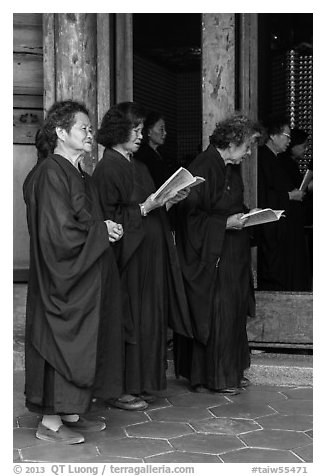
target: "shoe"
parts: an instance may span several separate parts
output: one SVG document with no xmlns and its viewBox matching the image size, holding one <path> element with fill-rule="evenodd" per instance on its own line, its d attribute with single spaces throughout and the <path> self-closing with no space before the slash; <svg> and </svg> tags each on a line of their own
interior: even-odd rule
<svg viewBox="0 0 326 476">
<path fill-rule="evenodd" d="M 218 393 L 229 395 L 235 395 L 240 393 L 240 389 L 235 387 L 231 387 L 229 388 L 225 388 L 217 390 L 217 394 Z"/>
<path fill-rule="evenodd" d="M 203 385 L 197 385 L 193 387 L 194 392 L 199 393 L 206 393 L 211 394 L 212 392 L 212 391 Z"/>
<path fill-rule="evenodd" d="M 148 403 L 152 403 L 156 401 L 157 399 L 157 397 L 146 392 L 137 395 L 137 397 L 144 401 Z"/>
<path fill-rule="evenodd" d="M 37 429 L 36 436 L 38 439 L 51 442 L 57 443 L 74 444 L 83 443 L 85 440 L 83 435 L 76 432 L 65 426 L 64 424 L 60 426 L 58 430 L 56 431 L 50 429 L 45 426 L 40 422 Z"/>
<path fill-rule="evenodd" d="M 124 401 L 124 397 L 121 397 L 117 399 L 112 399 L 108 400 L 109 405 L 120 409 L 137 411 L 144 410 L 148 407 L 148 403 L 138 397 L 134 397 Z"/>
<path fill-rule="evenodd" d="M 245 377 L 242 377 L 240 380 L 239 386 L 241 389 L 241 387 L 243 388 L 248 387 L 251 383 L 249 379 Z"/>
<path fill-rule="evenodd" d="M 87 419 L 80 415 L 78 420 L 74 422 L 64 421 L 64 425 L 72 429 L 74 429 L 83 433 L 84 432 L 97 432 L 102 431 L 106 429 L 106 423 L 102 420 L 91 420 Z"/>
</svg>

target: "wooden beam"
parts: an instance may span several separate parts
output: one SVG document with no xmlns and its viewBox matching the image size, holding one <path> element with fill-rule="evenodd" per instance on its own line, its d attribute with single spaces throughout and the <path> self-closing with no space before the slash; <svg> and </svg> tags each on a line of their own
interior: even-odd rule
<svg viewBox="0 0 326 476">
<path fill-rule="evenodd" d="M 22 109 L 26 108 L 31 109 L 43 109 L 43 96 L 41 95 L 14 95 L 13 98 L 13 108 L 18 108 Z"/>
<path fill-rule="evenodd" d="M 255 120 L 258 118 L 258 13 L 249 14 L 241 13 L 239 20 L 239 71 L 239 109 L 245 114 Z M 255 147 L 251 156 L 242 163 L 242 175 L 244 183 L 244 191 L 245 203 L 249 208 L 253 208 L 257 206 L 257 151 Z"/>
<path fill-rule="evenodd" d="M 235 14 L 221 13 L 212 13 L 208 14 L 202 14 L 202 86 L 203 108 L 203 148 L 206 148 L 209 142 L 209 137 L 213 131 L 216 123 L 234 111 L 235 107 Z"/>
<path fill-rule="evenodd" d="M 97 14 L 97 124 L 100 124 L 105 113 L 114 102 L 114 14 L 106 13 Z M 98 144 L 98 153 L 97 160 L 100 160 L 103 154 L 104 147 Z"/>
<path fill-rule="evenodd" d="M 105 113 L 114 102 L 114 32 L 114 21 L 113 14 L 106 13 L 97 14 L 97 101 L 98 105 L 97 116 L 98 123 L 100 123 Z"/>
<path fill-rule="evenodd" d="M 43 93 L 43 89 L 42 60 L 42 56 L 23 53 L 15 53 L 13 60 L 13 94 L 18 94 L 39 95 Z"/>
<path fill-rule="evenodd" d="M 132 13 L 117 13 L 116 16 L 116 89 L 116 102 L 129 101 L 133 101 L 133 32 Z"/>
<path fill-rule="evenodd" d="M 97 125 L 97 19 L 97 15 L 93 13 L 60 13 L 56 14 L 44 14 L 43 28 L 44 32 L 44 82 L 45 94 L 44 98 L 45 108 L 48 109 L 54 102 L 69 99 L 84 103 L 89 111 L 92 124 Z M 93 153 L 85 159 L 84 166 L 88 172 L 92 173 L 94 164 L 97 160 L 97 150 L 95 147 Z"/>
<path fill-rule="evenodd" d="M 56 99 L 56 79 L 55 56 L 55 14 L 51 13 L 43 14 L 43 70 L 44 92 L 44 114 L 55 101 Z"/>
</svg>

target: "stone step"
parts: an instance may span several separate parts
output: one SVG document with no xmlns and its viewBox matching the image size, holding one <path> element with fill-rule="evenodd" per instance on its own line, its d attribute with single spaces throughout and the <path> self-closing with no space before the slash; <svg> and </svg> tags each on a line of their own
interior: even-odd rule
<svg viewBox="0 0 326 476">
<path fill-rule="evenodd" d="M 253 384 L 267 385 L 302 386 L 313 385 L 313 359 L 312 355 L 280 354 L 267 352 L 263 352 L 258 354 L 252 354 L 251 359 L 251 367 L 246 372 L 246 376 L 250 379 Z M 15 342 L 14 349 L 14 371 L 20 371 L 24 370 L 24 355 L 23 344 L 20 342 Z M 174 377 L 174 367 L 173 360 L 168 360 L 167 377 Z"/>
<path fill-rule="evenodd" d="M 295 386 L 313 386 L 313 355 L 308 355 L 288 354 L 280 353 L 260 352 L 251 354 L 251 367 L 245 372 L 245 376 L 250 379 L 251 383 L 255 385 Z M 168 367 L 167 376 L 170 377 L 174 376 L 174 367 L 173 360 L 168 360 Z"/>
</svg>

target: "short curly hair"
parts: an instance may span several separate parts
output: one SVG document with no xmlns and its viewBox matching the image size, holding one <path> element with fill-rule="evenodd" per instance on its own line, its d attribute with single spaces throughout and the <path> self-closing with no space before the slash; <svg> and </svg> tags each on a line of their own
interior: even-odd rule
<svg viewBox="0 0 326 476">
<path fill-rule="evenodd" d="M 240 146 L 248 139 L 254 136 L 258 138 L 261 134 L 261 127 L 258 122 L 255 122 L 244 115 L 240 113 L 235 113 L 235 114 L 217 123 L 212 135 L 209 138 L 211 144 L 222 150 L 227 149 L 232 143 L 236 146 Z"/>
<path fill-rule="evenodd" d="M 42 129 L 45 136 L 51 152 L 53 152 L 57 144 L 57 138 L 56 128 L 60 127 L 69 132 L 74 124 L 75 122 L 75 116 L 79 111 L 89 116 L 89 112 L 84 104 L 75 101 L 69 100 L 65 101 L 59 101 L 53 104 L 48 111 L 46 117 L 44 124 Z"/>
<path fill-rule="evenodd" d="M 102 120 L 100 127 L 97 132 L 96 137 L 97 142 L 105 147 L 110 147 L 127 142 L 129 138 L 131 130 L 144 122 L 146 116 L 146 112 L 143 106 L 134 102 L 122 102 L 111 107 L 105 114 Z"/>
</svg>

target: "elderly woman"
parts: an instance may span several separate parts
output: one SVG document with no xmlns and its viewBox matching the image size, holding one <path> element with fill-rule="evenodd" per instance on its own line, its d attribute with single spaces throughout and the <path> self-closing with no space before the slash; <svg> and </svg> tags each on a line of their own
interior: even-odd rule
<svg viewBox="0 0 326 476">
<path fill-rule="evenodd" d="M 135 154 L 135 159 L 136 159 L 144 163 L 148 168 L 155 184 L 156 188 L 159 188 L 169 177 L 173 171 L 170 168 L 166 161 L 162 156 L 159 150 L 160 147 L 164 145 L 167 133 L 163 116 L 159 112 L 152 111 L 147 115 L 144 123 L 144 127 L 142 132 L 144 139 L 139 149 Z"/>
<path fill-rule="evenodd" d="M 291 146 L 291 131 L 288 118 L 276 114 L 267 118 L 264 123 L 266 130 L 267 139 L 264 145 L 258 148 L 258 205 L 263 208 L 269 208 L 281 210 L 285 210 L 285 217 L 276 222 L 261 225 L 259 232 L 258 253 L 258 287 L 263 290 L 286 291 L 304 291 L 309 289 L 306 246 L 304 232 L 304 215 L 303 200 L 305 192 L 299 189 L 300 185 L 300 178 L 293 176 L 293 168 L 295 164 L 287 151 Z"/>
<path fill-rule="evenodd" d="M 94 186 L 90 177 L 82 170 L 81 161 L 84 154 L 91 152 L 93 136 L 88 112 L 84 105 L 73 101 L 56 102 L 49 110 L 42 131 L 38 134 L 36 143 L 40 159 L 25 181 L 23 186 L 30 240 L 30 264 L 26 313 L 25 354 L 26 383 L 25 387 L 26 405 L 29 410 L 43 415 L 35 436 L 45 441 L 69 444 L 84 442 L 84 432 L 105 430 L 105 422 L 87 419 L 80 415 L 88 411 L 92 396 L 111 397 L 121 394 L 121 349 L 117 346 L 121 339 L 121 304 L 119 288 L 119 274 L 110 244 L 120 239 L 123 233 L 121 225 L 103 219 Z"/>
<path fill-rule="evenodd" d="M 243 185 L 239 165 L 244 157 L 250 156 L 251 148 L 259 134 L 258 126 L 243 115 L 237 114 L 218 123 L 210 139 L 210 144 L 206 150 L 198 155 L 188 168 L 193 174 L 205 177 L 205 182 L 200 186 L 192 189 L 188 198 L 178 205 L 177 213 L 178 217 L 176 233 L 177 245 L 194 332 L 194 339 L 190 340 L 176 335 L 174 348 L 176 373 L 189 379 L 195 391 L 202 392 L 214 391 L 229 394 L 239 393 L 238 387 L 248 385 L 248 380 L 244 378 L 244 371 L 250 364 L 246 327 L 246 322 L 252 290 L 249 234 L 244 225 L 246 220 L 241 217 L 247 210 L 243 203 Z"/>
<path fill-rule="evenodd" d="M 97 185 L 101 203 L 105 218 L 122 223 L 124 230 L 124 236 L 115 249 L 119 269 L 121 276 L 124 303 L 125 331 L 125 356 L 124 393 L 119 399 L 109 402 L 114 406 L 128 410 L 145 409 L 149 402 L 154 400 L 152 393 L 166 388 L 166 338 L 168 325 L 181 334 L 191 335 L 187 306 L 181 275 L 164 205 L 173 203 L 185 197 L 188 192 L 181 192 L 175 197 L 166 196 L 159 200 L 155 200 L 152 195 L 156 188 L 146 166 L 132 157 L 140 145 L 145 114 L 143 108 L 135 103 L 128 102 L 115 105 L 104 115 L 97 137 L 98 142 L 106 148 L 102 160 L 97 164 L 93 177 Z"/>
</svg>

